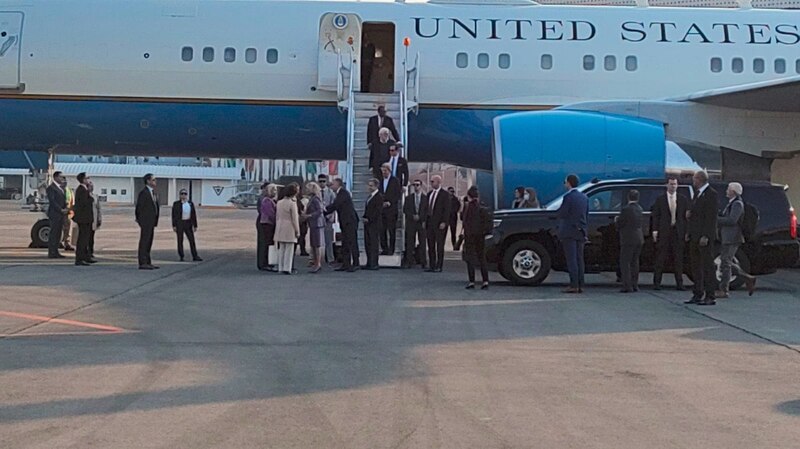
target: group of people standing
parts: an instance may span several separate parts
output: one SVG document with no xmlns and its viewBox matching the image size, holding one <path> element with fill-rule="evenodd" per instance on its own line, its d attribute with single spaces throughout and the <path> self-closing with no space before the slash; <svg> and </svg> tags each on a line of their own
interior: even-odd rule
<svg viewBox="0 0 800 449">
<path fill-rule="evenodd" d="M 70 244 L 73 224 L 77 226 L 74 250 L 75 254 L 75 266 L 87 266 L 98 262 L 94 257 L 94 239 L 95 233 L 102 224 L 102 216 L 99 202 L 94 194 L 94 185 L 90 178 L 84 173 L 77 174 L 78 185 L 73 191 L 68 187 L 66 179 L 62 172 L 56 171 L 53 175 L 53 181 L 46 189 L 48 204 L 47 214 L 50 225 L 50 233 L 48 239 L 48 257 L 56 259 L 66 257 L 58 251 L 62 246 L 66 251 L 73 250 Z"/>
</svg>

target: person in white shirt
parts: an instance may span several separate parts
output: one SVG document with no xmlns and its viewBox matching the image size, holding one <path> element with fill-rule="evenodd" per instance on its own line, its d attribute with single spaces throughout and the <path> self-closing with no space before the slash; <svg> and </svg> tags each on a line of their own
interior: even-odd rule
<svg viewBox="0 0 800 449">
<path fill-rule="evenodd" d="M 197 229 L 197 218 L 195 206 L 189 199 L 187 190 L 181 188 L 179 196 L 181 198 L 173 203 L 172 212 L 172 224 L 173 230 L 177 235 L 177 250 L 181 261 L 184 261 L 184 249 L 183 244 L 185 235 L 189 242 L 192 255 L 194 261 L 202 261 L 198 254 L 194 235 Z"/>
<path fill-rule="evenodd" d="M 671 259 L 676 282 L 676 287 L 679 291 L 684 289 L 683 278 L 683 264 L 687 221 L 686 215 L 690 202 L 689 198 L 678 192 L 678 178 L 672 175 L 668 180 L 665 193 L 658 197 L 651 208 L 651 234 L 656 247 L 656 258 L 654 267 L 653 282 L 655 290 L 660 290 L 664 271 L 667 266 L 667 262 Z"/>
</svg>

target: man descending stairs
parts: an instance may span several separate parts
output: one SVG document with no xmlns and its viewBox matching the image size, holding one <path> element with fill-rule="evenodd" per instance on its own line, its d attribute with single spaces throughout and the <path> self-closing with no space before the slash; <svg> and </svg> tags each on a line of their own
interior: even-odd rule
<svg viewBox="0 0 800 449">
<path fill-rule="evenodd" d="M 400 116 L 401 110 L 399 94 L 353 93 L 353 100 L 355 116 L 354 127 L 354 143 L 352 163 L 353 181 L 349 189 L 352 193 L 354 203 L 361 216 L 369 194 L 366 183 L 372 178 L 377 178 L 381 187 L 384 185 L 379 172 L 374 171 L 370 163 L 370 149 L 368 145 L 368 131 L 384 127 L 389 128 L 391 140 L 396 141 L 402 134 L 402 129 L 394 124 L 401 124 Z M 395 251 L 390 254 L 382 254 L 379 259 L 379 265 L 384 266 L 401 266 L 402 253 L 404 246 L 404 238 L 402 226 L 402 205 L 403 191 L 401 185 L 401 190 L 397 207 L 397 216 L 395 236 Z M 373 144 L 373 165 L 383 162 L 388 162 L 390 155 L 382 153 L 388 150 L 388 145 Z M 378 106 L 385 106 L 385 117 L 375 117 L 370 124 L 370 119 L 377 115 Z M 364 250 L 363 239 L 363 227 L 359 227 L 358 233 L 360 249 Z M 362 260 L 367 260 L 365 255 Z"/>
</svg>

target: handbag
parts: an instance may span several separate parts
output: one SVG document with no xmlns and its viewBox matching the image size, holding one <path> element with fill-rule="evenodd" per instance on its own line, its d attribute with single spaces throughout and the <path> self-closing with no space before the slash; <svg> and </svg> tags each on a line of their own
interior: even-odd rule
<svg viewBox="0 0 800 449">
<path fill-rule="evenodd" d="M 278 258 L 277 249 L 276 245 L 270 245 L 268 248 L 268 265 L 273 266 L 273 265 L 277 265 L 278 261 Z"/>
</svg>

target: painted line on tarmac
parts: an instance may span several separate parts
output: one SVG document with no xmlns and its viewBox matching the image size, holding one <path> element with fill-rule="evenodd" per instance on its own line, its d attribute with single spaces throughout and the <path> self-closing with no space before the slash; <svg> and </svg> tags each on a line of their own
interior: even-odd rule
<svg viewBox="0 0 800 449">
<path fill-rule="evenodd" d="M 114 326 L 64 319 L 39 315 L 21 313 L 4 311 L 0 311 L 0 316 L 36 321 L 40 324 L 54 323 L 55 324 L 62 324 L 104 331 L 108 333 L 118 333 L 125 332 L 125 329 Z"/>
<path fill-rule="evenodd" d="M 0 334 L 0 338 L 5 339 L 30 338 L 35 337 L 69 336 L 89 336 L 112 335 L 135 333 L 139 331 L 126 331 L 120 332 L 91 331 L 61 332 L 41 332 L 21 334 L 23 333 Z"/>
<path fill-rule="evenodd" d="M 522 299 L 472 300 L 468 299 L 460 300 L 412 300 L 400 301 L 401 307 L 420 308 L 441 308 L 471 306 L 500 305 L 527 304 L 532 303 L 578 302 L 594 300 L 589 297 L 574 297 L 568 298 L 550 298 L 528 299 Z"/>
</svg>

